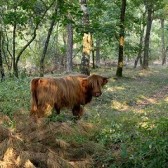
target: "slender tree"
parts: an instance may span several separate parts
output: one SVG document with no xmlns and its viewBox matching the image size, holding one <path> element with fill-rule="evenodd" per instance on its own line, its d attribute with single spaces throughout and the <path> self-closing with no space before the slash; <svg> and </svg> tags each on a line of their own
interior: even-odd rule
<svg viewBox="0 0 168 168">
<path fill-rule="evenodd" d="M 70 24 L 67 24 L 67 37 L 68 35 L 67 40 L 67 51 L 66 49 L 67 54 L 66 52 L 67 58 L 67 65 L 66 63 L 67 67 L 66 65 L 66 70 L 68 73 L 72 71 L 72 63 L 73 49 L 73 30 L 72 23 L 68 23 Z"/>
<path fill-rule="evenodd" d="M 2 22 L 2 18 L 0 14 L 0 68 L 1 82 L 3 80 L 5 76 L 4 72 L 3 63 L 2 55 L 3 51 L 3 44 L 2 39 L 3 35 Z M 0 9 L 2 12 L 1 6 Z"/>
<path fill-rule="evenodd" d="M 12 64 L 12 54 L 9 49 L 9 41 L 6 30 L 4 28 L 4 31 L 2 41 L 2 50 L 3 54 L 4 58 L 3 56 L 4 59 L 3 60 L 5 65 L 6 63 L 8 70 L 10 73 L 11 76 Z"/>
<path fill-rule="evenodd" d="M 40 75 L 41 77 L 44 76 L 44 62 L 46 55 L 50 39 L 54 26 L 55 25 L 57 12 L 58 4 L 55 4 L 55 6 L 51 21 L 50 26 L 48 30 L 47 38 L 46 39 L 43 50 L 40 61 Z"/>
<path fill-rule="evenodd" d="M 139 45 L 138 54 L 135 60 L 134 67 L 135 68 L 136 68 L 139 60 L 140 60 L 140 65 L 142 68 L 142 55 L 143 49 L 144 35 L 145 27 L 146 25 L 144 21 L 146 13 L 147 12 L 144 12 L 141 19 L 140 24 L 140 36 Z"/>
<path fill-rule="evenodd" d="M 3 34 L 1 27 L 0 28 L 0 69 L 1 81 L 3 81 L 5 76 L 4 71 L 3 65 L 2 52 L 2 32 Z"/>
<path fill-rule="evenodd" d="M 165 22 L 164 18 L 162 18 L 160 19 L 161 25 L 161 34 L 162 32 L 161 36 L 162 50 L 162 65 L 166 64 L 166 54 L 165 41 L 165 29 L 164 31 L 165 27 Z"/>
<path fill-rule="evenodd" d="M 146 31 L 145 35 L 144 48 L 144 54 L 143 61 L 143 65 L 142 65 L 144 69 L 148 69 L 149 61 L 149 53 L 150 37 L 151 30 L 152 24 L 152 22 L 153 18 L 152 20 L 153 10 L 153 1 L 149 1 L 145 0 L 145 5 L 147 12 L 147 20 Z"/>
<path fill-rule="evenodd" d="M 122 0 L 121 8 L 120 19 L 120 27 L 119 42 L 119 49 L 118 64 L 116 74 L 117 77 L 122 77 L 123 65 L 123 59 L 124 49 L 124 45 L 125 29 L 125 22 L 124 24 L 125 20 L 126 4 L 126 0 Z"/>
<path fill-rule="evenodd" d="M 95 46 L 96 54 L 96 66 L 99 67 L 100 65 L 100 39 L 98 38 L 96 38 L 96 48 Z"/>
<path fill-rule="evenodd" d="M 82 54 L 81 65 L 80 69 L 81 67 L 81 72 L 82 74 L 86 74 L 89 75 L 90 73 L 89 65 L 90 59 L 90 55 L 92 44 L 92 37 L 90 32 L 89 31 L 89 15 L 87 5 L 87 0 L 80 0 L 81 9 L 83 12 L 83 26 L 84 28 L 83 33 L 84 31 L 83 38 L 83 49 Z"/>
</svg>

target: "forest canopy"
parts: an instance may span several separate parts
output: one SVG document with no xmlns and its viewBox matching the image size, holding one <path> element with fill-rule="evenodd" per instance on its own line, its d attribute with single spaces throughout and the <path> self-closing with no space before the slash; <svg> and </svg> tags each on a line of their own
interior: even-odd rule
<svg viewBox="0 0 168 168">
<path fill-rule="evenodd" d="M 159 61 L 162 65 L 166 64 L 168 34 L 167 16 L 168 2 L 165 0 L 147 0 L 143 1 L 139 0 L 132 1 L 128 0 L 117 1 L 103 0 L 92 0 L 88 1 L 84 0 L 79 1 L 75 0 L 72 2 L 69 0 L 65 1 L 59 0 L 32 0 L 28 1 L 18 0 L 0 1 L 0 60 L 1 78 L 6 74 L 10 74 L 18 77 L 21 73 L 41 75 L 42 77 L 45 73 L 62 70 L 69 72 L 78 70 L 83 73 L 90 74 L 90 68 L 94 68 L 103 65 L 117 64 L 118 68 L 122 68 L 126 64 L 131 61 L 135 68 L 138 65 L 145 69 L 155 61 Z M 122 75 L 122 69 L 118 76 Z"/>
</svg>

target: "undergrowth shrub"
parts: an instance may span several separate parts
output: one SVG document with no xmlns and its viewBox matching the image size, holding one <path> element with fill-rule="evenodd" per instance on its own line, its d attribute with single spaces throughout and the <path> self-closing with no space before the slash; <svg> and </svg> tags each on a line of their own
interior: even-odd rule
<svg viewBox="0 0 168 168">
<path fill-rule="evenodd" d="M 152 123 L 152 127 L 154 128 L 143 130 L 143 134 L 140 134 L 139 140 L 137 140 L 132 143 L 134 147 L 134 151 L 131 155 L 130 153 L 129 159 L 127 163 L 127 166 L 129 166 L 129 164 L 134 165 L 134 167 L 138 167 L 159 168 L 166 168 L 166 167 L 168 164 L 168 119 L 166 118 L 162 118 Z M 151 124 L 148 125 L 151 127 Z"/>
<path fill-rule="evenodd" d="M 18 79 L 14 78 L 10 78 L 0 83 L 0 111 L 9 116 L 12 116 L 14 112 L 21 109 L 28 110 L 29 110 L 30 104 L 30 89 L 29 85 L 30 79 L 28 78 L 22 78 Z"/>
<path fill-rule="evenodd" d="M 156 121 L 147 123 L 148 124 L 144 127 L 139 126 L 139 128 L 134 126 L 134 134 L 132 131 L 128 132 L 127 128 L 125 127 L 124 123 L 116 124 L 112 122 L 110 126 L 103 128 L 96 136 L 96 140 L 100 143 L 104 144 L 108 150 L 102 155 L 99 154 L 94 157 L 98 165 L 99 164 L 104 165 L 104 167 L 112 168 L 119 167 L 126 168 L 130 167 L 141 168 L 165 168 L 168 164 L 168 118 L 161 118 Z"/>
</svg>

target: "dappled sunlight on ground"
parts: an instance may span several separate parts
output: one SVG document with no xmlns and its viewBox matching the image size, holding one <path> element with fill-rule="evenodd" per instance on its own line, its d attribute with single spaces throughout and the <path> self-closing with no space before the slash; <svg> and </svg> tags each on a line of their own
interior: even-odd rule
<svg viewBox="0 0 168 168">
<path fill-rule="evenodd" d="M 120 87 L 116 86 L 114 87 L 109 87 L 108 86 L 107 91 L 113 92 L 114 91 L 122 91 L 126 89 L 124 87 Z"/>
<path fill-rule="evenodd" d="M 132 110 L 130 110 L 136 114 L 136 113 L 139 114 L 137 113 L 142 114 L 140 113 L 144 114 L 145 112 L 145 110 L 141 108 L 132 108 Z"/>
<path fill-rule="evenodd" d="M 166 98 L 164 99 L 166 103 L 167 102 L 168 104 L 168 97 L 164 97 Z"/>
<path fill-rule="evenodd" d="M 153 124 L 149 124 L 149 121 L 148 120 L 144 120 L 144 121 L 138 123 L 138 126 L 145 129 L 150 130 L 154 128 L 156 126 Z"/>
<path fill-rule="evenodd" d="M 143 100 L 139 100 L 137 101 L 137 105 L 141 105 L 141 106 L 150 104 L 154 104 L 158 103 L 156 99 L 152 98 L 148 97 L 150 98 L 147 97 L 144 97 Z"/>
<path fill-rule="evenodd" d="M 145 77 L 146 77 L 154 73 L 154 71 L 146 70 L 145 69 L 141 70 L 138 74 L 140 75 L 138 76 Z M 156 72 L 156 71 L 155 70 L 155 72 Z"/>
<path fill-rule="evenodd" d="M 111 105 L 111 109 L 112 108 L 119 111 L 125 111 L 129 109 L 129 106 L 126 104 L 122 102 L 121 104 L 119 101 L 113 100 Z"/>
</svg>

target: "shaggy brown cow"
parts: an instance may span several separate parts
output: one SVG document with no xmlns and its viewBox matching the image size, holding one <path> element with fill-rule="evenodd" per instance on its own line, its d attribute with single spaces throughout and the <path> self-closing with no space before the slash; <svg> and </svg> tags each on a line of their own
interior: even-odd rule
<svg viewBox="0 0 168 168">
<path fill-rule="evenodd" d="M 70 76 L 59 78 L 46 78 L 48 77 L 40 78 L 36 78 L 32 79 L 31 84 L 31 92 L 32 96 L 31 105 L 31 110 L 30 114 L 31 116 L 42 117 L 45 115 L 45 111 L 50 107 L 51 110 L 51 108 L 55 108 L 55 109 L 58 115 L 59 114 L 61 108 L 66 107 L 71 108 L 72 110 L 73 115 L 79 118 L 83 115 L 83 109 L 81 105 L 85 105 L 91 101 L 93 96 L 96 97 L 100 96 L 102 94 L 101 89 L 108 81 L 108 78 L 98 75 L 93 75 L 89 76 L 83 75 L 78 75 L 76 76 Z"/>
</svg>

